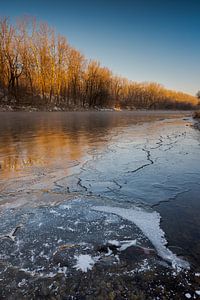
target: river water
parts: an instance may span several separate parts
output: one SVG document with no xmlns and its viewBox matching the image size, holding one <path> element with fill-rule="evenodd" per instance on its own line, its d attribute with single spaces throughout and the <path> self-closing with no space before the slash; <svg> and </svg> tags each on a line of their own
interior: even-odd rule
<svg viewBox="0 0 200 300">
<path fill-rule="evenodd" d="M 130 299 L 133 293 L 128 283 L 132 279 L 132 285 L 138 289 L 138 298 L 144 293 L 145 287 L 135 281 L 139 273 L 141 281 L 148 276 L 147 285 L 153 289 L 145 294 L 145 299 L 165 299 L 184 299 L 188 297 L 197 298 L 200 287 L 199 275 L 200 267 L 200 220 L 199 216 L 200 206 L 200 132 L 193 127 L 193 121 L 188 112 L 150 112 L 132 112 L 32 113 L 0 113 L 0 236 L 1 240 L 0 251 L 1 297 L 7 299 L 47 299 L 59 296 L 63 299 L 94 299 L 95 292 L 105 298 L 97 285 L 104 286 L 103 291 L 112 292 L 113 288 L 105 288 L 103 277 L 113 275 L 112 279 L 107 279 L 111 286 L 115 284 L 113 277 L 127 278 L 123 281 L 124 290 L 118 287 L 118 299 Z M 85 291 L 85 283 L 80 283 L 83 277 L 91 276 L 94 286 Z M 63 277 L 66 283 L 73 282 L 71 289 L 62 286 L 59 279 Z M 160 290 L 151 283 L 161 279 Z M 181 288 L 173 287 L 174 279 Z"/>
</svg>

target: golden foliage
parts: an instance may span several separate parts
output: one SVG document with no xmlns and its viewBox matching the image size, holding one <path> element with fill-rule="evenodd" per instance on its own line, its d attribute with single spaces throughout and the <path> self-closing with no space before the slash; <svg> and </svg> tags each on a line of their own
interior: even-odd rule
<svg viewBox="0 0 200 300">
<path fill-rule="evenodd" d="M 41 23 L 37 23 L 35 19 L 30 19 L 24 18 L 18 21 L 15 26 L 11 25 L 6 17 L 0 21 L 0 87 L 8 92 L 8 101 L 14 97 L 16 104 L 22 104 L 41 105 L 45 106 L 49 105 L 60 106 L 67 108 L 76 107 L 93 107 L 138 108 L 191 108 L 197 104 L 197 98 L 184 93 L 168 90 L 156 83 L 137 83 L 118 76 L 114 76 L 108 68 L 103 67 L 96 61 L 87 60 L 81 53 L 69 45 L 65 37 L 56 34 L 47 24 Z"/>
</svg>

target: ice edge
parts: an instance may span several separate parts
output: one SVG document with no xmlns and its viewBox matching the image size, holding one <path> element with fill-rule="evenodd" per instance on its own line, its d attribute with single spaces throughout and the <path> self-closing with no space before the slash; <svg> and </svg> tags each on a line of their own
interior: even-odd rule
<svg viewBox="0 0 200 300">
<path fill-rule="evenodd" d="M 92 209 L 96 211 L 107 213 L 115 214 L 125 219 L 130 221 L 136 225 L 150 241 L 155 248 L 159 256 L 163 259 L 171 264 L 173 268 L 179 271 L 183 269 L 189 269 L 189 263 L 186 261 L 180 258 L 169 249 L 167 247 L 167 242 L 164 231 L 160 227 L 160 220 L 161 218 L 159 213 L 154 211 L 155 212 L 148 212 L 140 208 L 130 209 L 123 208 L 119 207 L 99 206 L 94 206 Z"/>
</svg>

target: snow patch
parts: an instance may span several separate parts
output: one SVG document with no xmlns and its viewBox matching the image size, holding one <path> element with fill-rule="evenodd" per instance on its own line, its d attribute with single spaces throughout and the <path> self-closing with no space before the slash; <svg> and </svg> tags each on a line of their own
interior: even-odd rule
<svg viewBox="0 0 200 300">
<path fill-rule="evenodd" d="M 115 214 L 123 218 L 132 222 L 139 228 L 140 228 L 143 233 L 151 242 L 157 251 L 158 255 L 164 259 L 172 264 L 172 267 L 179 271 L 183 268 L 189 269 L 189 263 L 179 258 L 170 250 L 166 246 L 167 242 L 164 231 L 160 227 L 160 220 L 161 218 L 158 212 L 149 212 L 142 209 L 141 208 L 129 209 L 118 207 L 99 206 L 95 206 L 91 209 L 102 212 L 107 213 Z"/>
</svg>

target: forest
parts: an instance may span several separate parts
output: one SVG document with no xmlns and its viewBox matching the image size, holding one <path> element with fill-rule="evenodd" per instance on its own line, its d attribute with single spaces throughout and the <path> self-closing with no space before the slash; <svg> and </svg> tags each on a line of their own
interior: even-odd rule
<svg viewBox="0 0 200 300">
<path fill-rule="evenodd" d="M 114 75 L 111 70 L 102 66 L 98 61 L 86 59 L 83 54 L 70 45 L 65 37 L 58 34 L 45 23 L 37 22 L 35 18 L 25 18 L 18 19 L 14 25 L 6 17 L 0 20 L 0 105 L 11 105 L 14 107 L 30 106 L 40 108 L 59 108 L 62 110 L 72 109 L 114 108 L 119 109 L 123 108 L 134 109 L 190 109 L 195 108 L 198 102 L 197 98 L 191 95 L 167 89 L 158 83 L 150 82 L 138 83 L 119 76 Z"/>
</svg>

